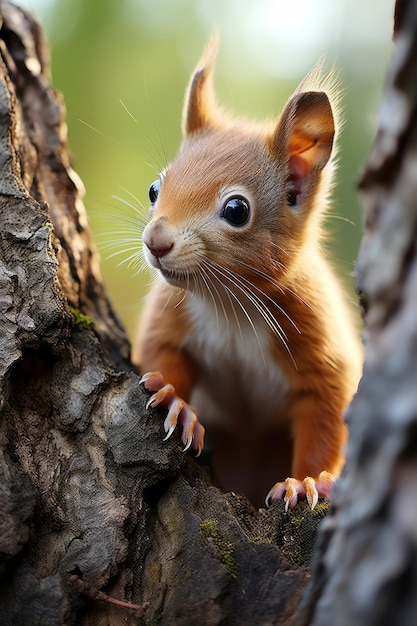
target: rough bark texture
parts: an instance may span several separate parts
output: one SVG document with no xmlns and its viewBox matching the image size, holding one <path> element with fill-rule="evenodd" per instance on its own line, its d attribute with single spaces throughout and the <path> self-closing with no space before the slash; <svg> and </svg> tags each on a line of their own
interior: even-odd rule
<svg viewBox="0 0 417 626">
<path fill-rule="evenodd" d="M 222 493 L 212 486 L 206 472 L 173 441 L 163 442 L 162 416 L 145 410 L 146 396 L 129 361 L 129 344 L 105 294 L 82 200 L 82 186 L 69 161 L 62 101 L 50 86 L 47 52 L 41 29 L 30 14 L 7 2 L 0 1 L 0 395 L 0 625 L 26 625 L 209 624 L 288 624 L 296 610 L 306 583 L 316 528 L 327 507 L 320 505 L 313 514 L 301 504 L 293 515 L 285 514 L 280 502 L 258 515 L 242 497 Z"/>
<path fill-rule="evenodd" d="M 366 323 L 366 364 L 358 393 L 349 410 L 350 439 L 345 470 L 334 492 L 334 509 L 323 525 L 311 583 L 305 596 L 298 623 L 313 626 L 391 626 L 413 626 L 417 619 L 417 348 L 417 3 L 411 0 L 397 2 L 395 14 L 395 50 L 389 70 L 380 113 L 379 130 L 360 184 L 364 197 L 365 231 L 358 261 L 357 283 L 362 299 Z"/>
</svg>

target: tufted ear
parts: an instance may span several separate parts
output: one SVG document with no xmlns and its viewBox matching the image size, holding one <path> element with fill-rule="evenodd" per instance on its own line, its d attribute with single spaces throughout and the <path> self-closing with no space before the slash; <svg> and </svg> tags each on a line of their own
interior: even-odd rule
<svg viewBox="0 0 417 626">
<path fill-rule="evenodd" d="M 214 66 L 217 55 L 219 44 L 218 36 L 214 35 L 204 52 L 192 76 L 186 93 L 182 119 L 182 128 L 184 136 L 188 136 L 201 130 L 205 127 L 216 125 L 220 116 L 220 112 L 216 100 L 213 87 L 213 74 Z"/>
<path fill-rule="evenodd" d="M 320 91 L 308 91 L 295 94 L 288 102 L 270 138 L 270 150 L 274 156 L 288 164 L 287 181 L 287 193 L 292 195 L 293 202 L 289 203 L 294 206 L 312 174 L 320 172 L 330 159 L 332 150 L 335 131 L 335 124 L 331 105 L 327 93 Z"/>
</svg>

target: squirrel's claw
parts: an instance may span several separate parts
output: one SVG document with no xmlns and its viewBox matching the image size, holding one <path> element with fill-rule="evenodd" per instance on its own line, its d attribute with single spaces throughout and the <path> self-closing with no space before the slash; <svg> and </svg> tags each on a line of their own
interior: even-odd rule
<svg viewBox="0 0 417 626">
<path fill-rule="evenodd" d="M 166 435 L 163 440 L 163 441 L 167 441 L 171 436 L 173 433 L 175 429 L 175 425 L 174 425 L 170 427 Z"/>
<path fill-rule="evenodd" d="M 268 507 L 272 500 L 280 499 L 284 496 L 285 508 L 287 512 L 289 508 L 294 509 L 300 497 L 306 497 L 310 508 L 313 510 L 317 504 L 319 498 L 328 498 L 335 478 L 333 475 L 326 471 L 322 471 L 317 479 L 311 477 L 307 477 L 302 480 L 298 480 L 294 478 L 287 478 L 285 481 L 276 483 L 268 493 L 265 502 Z"/>
<path fill-rule="evenodd" d="M 174 386 L 170 384 L 166 384 L 162 376 L 159 372 L 148 372 L 143 375 L 140 381 L 148 391 L 154 392 L 146 404 L 146 408 L 160 406 L 167 410 L 167 415 L 164 421 L 164 427 L 166 434 L 164 441 L 170 438 L 179 423 L 182 427 L 182 433 L 181 440 L 184 445 L 184 452 L 192 446 L 196 451 L 199 457 L 204 446 L 204 437 L 205 429 L 198 420 L 195 410 L 183 400 L 176 395 Z"/>
</svg>

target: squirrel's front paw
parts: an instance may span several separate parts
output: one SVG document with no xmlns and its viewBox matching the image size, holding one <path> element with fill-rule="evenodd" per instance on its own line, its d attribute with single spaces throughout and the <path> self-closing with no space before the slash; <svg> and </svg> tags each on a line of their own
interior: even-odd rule
<svg viewBox="0 0 417 626">
<path fill-rule="evenodd" d="M 299 497 L 306 497 L 310 508 L 313 509 L 316 505 L 319 497 L 326 498 L 328 497 L 335 479 L 334 475 L 326 471 L 322 471 L 317 479 L 311 477 L 307 477 L 302 480 L 298 480 L 294 478 L 287 478 L 285 481 L 276 483 L 268 493 L 265 500 L 267 507 L 272 500 L 279 499 L 284 496 L 285 506 L 285 510 L 288 511 L 288 508 L 295 508 Z"/>
<path fill-rule="evenodd" d="M 147 403 L 146 408 L 160 406 L 167 410 L 167 416 L 164 422 L 164 429 L 167 434 L 164 440 L 167 440 L 172 434 L 179 423 L 182 428 L 181 440 L 185 447 L 184 452 L 191 446 L 197 451 L 197 456 L 199 456 L 204 446 L 204 437 L 205 429 L 198 420 L 195 410 L 183 400 L 176 395 L 174 386 L 165 382 L 162 376 L 159 372 L 148 372 L 143 375 L 140 381 L 148 391 L 154 392 Z"/>
</svg>

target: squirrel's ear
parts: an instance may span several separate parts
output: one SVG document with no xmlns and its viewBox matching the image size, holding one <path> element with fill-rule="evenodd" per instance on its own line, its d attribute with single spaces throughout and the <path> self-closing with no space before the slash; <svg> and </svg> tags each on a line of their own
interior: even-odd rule
<svg viewBox="0 0 417 626">
<path fill-rule="evenodd" d="M 215 125 L 218 114 L 218 108 L 213 87 L 213 71 L 219 44 L 218 36 L 214 35 L 211 40 L 197 66 L 191 78 L 186 94 L 182 119 L 182 128 L 184 136 L 190 135 L 210 125 Z"/>
<path fill-rule="evenodd" d="M 309 92 L 296 93 L 287 104 L 270 139 L 270 149 L 272 154 L 281 161 L 288 163 L 288 192 L 297 195 L 301 193 L 310 174 L 314 172 L 319 173 L 330 159 L 332 150 L 335 131 L 335 124 L 332 110 L 329 99 L 325 92 L 317 91 L 307 91 Z"/>
</svg>

